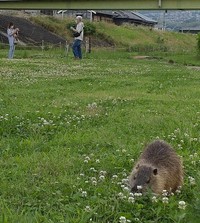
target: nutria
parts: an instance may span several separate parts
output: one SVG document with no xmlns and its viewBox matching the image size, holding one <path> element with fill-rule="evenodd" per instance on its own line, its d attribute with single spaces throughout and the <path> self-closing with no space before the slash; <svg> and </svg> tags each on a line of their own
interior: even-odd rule
<svg viewBox="0 0 200 223">
<path fill-rule="evenodd" d="M 145 148 L 138 161 L 134 167 L 130 176 L 129 180 L 130 184 L 130 188 L 132 192 L 137 192 L 139 191 L 144 192 L 149 188 L 152 192 L 158 194 L 162 194 L 163 190 L 170 192 L 175 192 L 178 188 L 178 187 L 182 185 L 183 179 L 183 172 L 182 165 L 181 161 L 179 157 L 171 147 L 165 141 L 156 140 L 150 144 Z"/>
</svg>

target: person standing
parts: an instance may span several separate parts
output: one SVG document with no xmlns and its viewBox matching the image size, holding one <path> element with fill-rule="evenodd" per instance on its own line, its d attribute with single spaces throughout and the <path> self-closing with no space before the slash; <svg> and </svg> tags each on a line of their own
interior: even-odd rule
<svg viewBox="0 0 200 223">
<path fill-rule="evenodd" d="M 84 23 L 82 21 L 82 16 L 77 16 L 76 19 L 76 29 L 72 27 L 71 26 L 71 30 L 75 31 L 74 32 L 74 33 L 78 33 L 78 36 L 73 35 L 76 37 L 74 37 L 74 41 L 72 47 L 75 60 L 76 59 L 82 59 L 82 54 L 81 47 L 83 39 L 84 33 Z"/>
<path fill-rule="evenodd" d="M 7 33 L 9 45 L 10 49 L 9 47 L 8 59 L 13 59 L 14 55 L 15 47 L 14 43 L 15 45 L 15 39 L 18 34 L 19 30 L 18 28 L 14 28 L 14 24 L 11 22 L 10 22 L 7 29 Z"/>
</svg>

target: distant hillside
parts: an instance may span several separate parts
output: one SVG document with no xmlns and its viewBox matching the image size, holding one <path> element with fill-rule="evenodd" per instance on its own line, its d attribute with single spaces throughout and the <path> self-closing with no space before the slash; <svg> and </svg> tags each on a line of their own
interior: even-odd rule
<svg viewBox="0 0 200 223">
<path fill-rule="evenodd" d="M 171 30 L 180 30 L 185 28 L 186 27 L 199 27 L 200 13 L 200 11 L 198 10 L 166 10 L 168 11 L 162 10 L 141 10 L 140 13 L 149 17 L 157 21 L 159 21 L 158 22 L 157 26 L 161 27 L 165 26 L 166 29 Z"/>
<path fill-rule="evenodd" d="M 111 23 L 99 22 L 95 22 L 92 24 L 96 27 L 96 31 L 91 38 L 92 42 L 92 46 L 99 47 L 124 47 L 129 50 L 136 51 L 148 50 L 181 51 L 181 52 L 195 50 L 197 42 L 195 35 L 189 34 L 184 34 L 175 32 L 163 31 L 151 29 L 147 27 L 138 26 L 138 27 L 126 24 L 122 26 L 118 26 Z M 73 39 L 71 31 L 67 28 L 69 24 L 73 22 L 73 20 L 67 19 L 61 19 L 53 17 L 47 16 L 38 16 L 23 18 L 15 17 L 11 17 L 0 15 L 0 30 L 3 31 L 4 26 L 4 33 L 6 29 L 5 25 L 9 20 L 14 20 L 15 24 L 20 27 L 20 37 L 27 43 L 35 43 L 35 44 L 44 40 L 47 42 L 52 43 L 65 42 L 66 39 L 70 43 L 72 43 Z M 5 36 L 1 38 L 2 41 L 6 41 Z M 85 22 L 86 25 L 90 22 Z"/>
</svg>

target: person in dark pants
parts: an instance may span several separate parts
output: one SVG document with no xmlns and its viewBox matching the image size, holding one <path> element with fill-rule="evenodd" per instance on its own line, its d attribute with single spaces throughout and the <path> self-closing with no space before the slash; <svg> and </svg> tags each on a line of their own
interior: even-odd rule
<svg viewBox="0 0 200 223">
<path fill-rule="evenodd" d="M 72 27 L 70 28 L 75 32 L 73 33 L 78 33 L 78 36 L 74 37 L 74 41 L 72 47 L 75 60 L 76 59 L 82 59 L 82 54 L 81 47 L 83 39 L 84 33 L 84 23 L 82 22 L 82 18 L 81 16 L 77 16 L 76 19 L 76 29 Z"/>
</svg>

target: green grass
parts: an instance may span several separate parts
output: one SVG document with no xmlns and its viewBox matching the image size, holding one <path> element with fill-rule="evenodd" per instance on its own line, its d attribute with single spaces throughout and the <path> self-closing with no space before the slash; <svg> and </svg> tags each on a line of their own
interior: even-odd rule
<svg viewBox="0 0 200 223">
<path fill-rule="evenodd" d="M 120 222 L 121 215 L 132 222 L 158 223 L 163 222 L 169 223 L 173 222 L 190 223 L 198 222 L 200 210 L 200 201 L 199 188 L 200 170 L 199 151 L 200 143 L 199 132 L 200 128 L 199 85 L 200 81 L 199 70 L 186 67 L 179 56 L 175 56 L 176 63 L 167 63 L 174 56 L 168 54 L 164 59 L 136 60 L 131 52 L 94 50 L 92 54 L 84 56 L 82 61 L 73 61 L 70 53 L 66 58 L 61 51 L 43 51 L 27 51 L 24 58 L 24 51 L 16 50 L 16 58 L 12 61 L 2 58 L 8 53 L 2 49 L 0 64 L 1 69 L 0 90 L 0 180 L 0 222 L 5 223 L 49 222 L 84 223 L 93 222 L 97 223 Z M 152 195 L 148 194 L 141 197 L 135 197 L 134 203 L 130 203 L 129 193 L 126 189 L 126 180 L 144 145 L 157 138 L 164 139 L 173 146 L 182 158 L 185 169 L 184 183 L 181 193 L 170 196 L 168 205 L 162 202 L 162 196 L 157 198 L 157 202 L 152 202 Z M 178 201 L 185 201 L 187 206 L 185 210 L 178 209 Z M 193 177 L 197 184 L 193 185 L 189 177 Z M 194 61 L 198 66 L 198 60 Z"/>
</svg>

